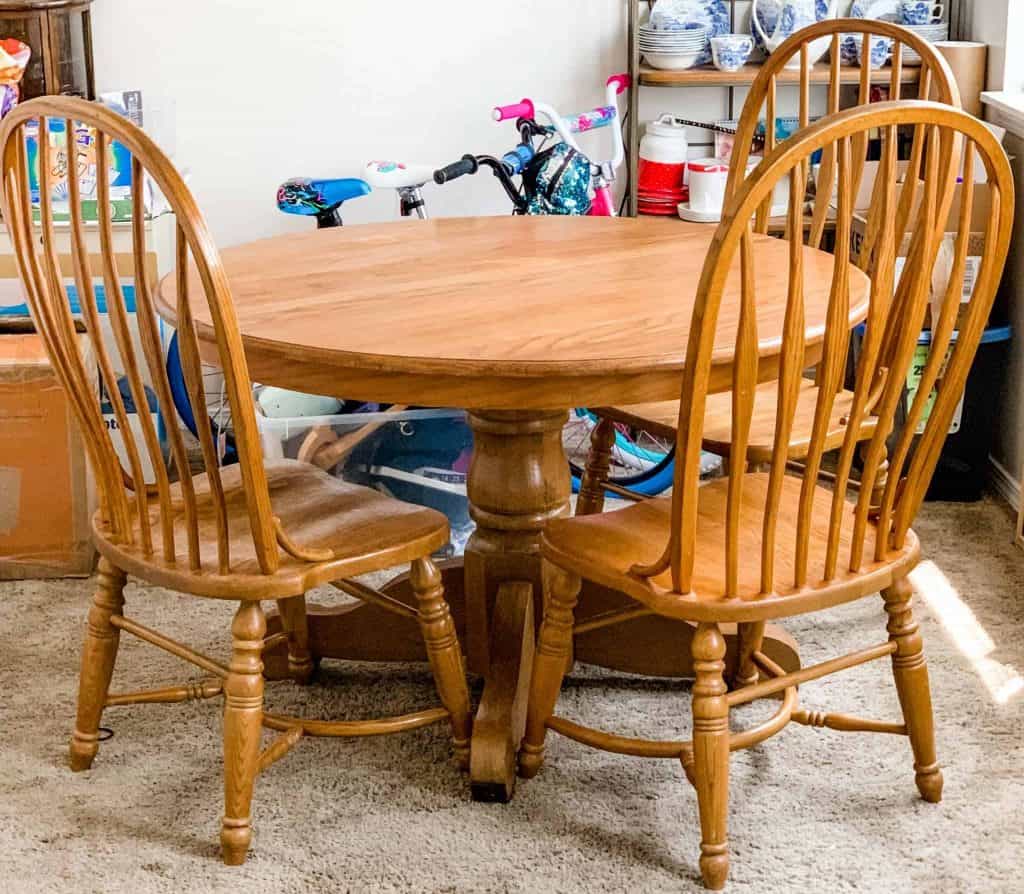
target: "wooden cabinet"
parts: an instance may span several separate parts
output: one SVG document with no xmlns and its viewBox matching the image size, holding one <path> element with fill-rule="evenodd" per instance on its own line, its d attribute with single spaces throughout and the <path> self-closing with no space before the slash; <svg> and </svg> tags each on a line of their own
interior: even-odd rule
<svg viewBox="0 0 1024 894">
<path fill-rule="evenodd" d="M 64 94 L 95 98 L 90 10 L 92 0 L 0 0 L 0 37 L 13 37 L 25 43 L 32 49 L 32 56 L 22 82 L 22 99 L 50 94 Z"/>
</svg>

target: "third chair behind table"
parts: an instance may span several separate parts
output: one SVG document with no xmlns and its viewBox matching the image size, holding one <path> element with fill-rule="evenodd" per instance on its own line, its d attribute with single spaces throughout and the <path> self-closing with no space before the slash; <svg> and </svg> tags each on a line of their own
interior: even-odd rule
<svg viewBox="0 0 1024 894">
<path fill-rule="evenodd" d="M 766 153 L 776 145 L 776 128 L 766 124 L 777 120 L 779 87 L 793 82 L 786 65 L 798 57 L 799 125 L 805 128 L 811 121 L 812 88 L 823 84 L 827 89 L 827 111 L 831 114 L 840 110 L 841 86 L 847 83 L 856 93 L 856 105 L 870 104 L 873 86 L 883 79 L 891 100 L 934 97 L 943 103 L 960 108 L 960 95 L 947 63 L 929 42 L 908 29 L 887 22 L 865 19 L 826 20 L 799 31 L 768 57 L 748 92 L 735 137 L 726 195 L 735 195 L 746 175 L 755 137 L 764 134 Z M 807 246 L 821 248 L 826 233 L 835 233 L 834 206 L 837 167 L 834 147 L 825 147 L 821 153 L 808 215 L 790 229 L 783 218 L 772 217 L 786 189 L 778 188 L 756 208 L 755 231 L 788 236 L 791 229 L 798 229 Z M 581 511 L 600 511 L 605 449 L 616 422 L 673 437 L 680 409 L 677 400 L 639 405 L 594 409 L 602 421 L 593 433 L 593 445 L 582 489 L 598 496 L 583 503 Z M 742 461 L 761 463 L 772 453 L 776 406 L 774 382 L 757 387 L 751 434 Z M 736 452 L 729 436 L 733 406 L 732 392 L 707 395 L 703 449 L 732 461 Z M 818 399 L 822 368 L 817 367 L 814 379 L 802 380 L 790 440 L 790 460 L 804 461 L 811 436 L 810 425 Z M 874 35 L 892 40 L 892 68 L 883 73 L 842 64 L 850 42 L 869 40 Z M 921 178 L 907 175 L 899 187 L 896 233 L 902 237 L 921 192 Z M 853 195 L 857 196 L 866 167 L 871 135 L 862 133 L 851 145 L 850 175 Z M 821 81 L 820 69 L 808 65 L 807 45 L 824 37 L 831 41 L 827 80 Z M 833 438 L 842 438 L 852 393 L 840 384 L 830 428 Z M 918 127 L 910 140 L 903 140 L 906 172 L 920 171 L 923 160 L 923 131 Z M 863 270 L 871 269 L 877 227 L 869 230 L 858 260 Z M 866 416 L 860 434 L 864 441 L 874 435 L 874 416 Z M 803 197 L 806 180 L 797 186 Z M 942 206 L 948 207 L 951 191 Z"/>
</svg>

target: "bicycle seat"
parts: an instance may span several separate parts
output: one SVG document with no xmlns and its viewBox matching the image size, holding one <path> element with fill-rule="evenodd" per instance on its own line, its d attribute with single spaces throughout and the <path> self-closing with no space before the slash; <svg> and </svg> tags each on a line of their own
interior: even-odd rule
<svg viewBox="0 0 1024 894">
<path fill-rule="evenodd" d="M 391 161 L 372 161 L 366 165 L 364 172 L 365 179 L 375 188 L 391 188 L 398 189 L 422 186 L 433 179 L 433 173 L 436 166 L 421 164 L 407 164 Z"/>
<path fill-rule="evenodd" d="M 294 178 L 282 184 L 278 189 L 277 202 L 279 210 L 285 213 L 298 215 L 319 217 L 336 209 L 345 201 L 371 193 L 371 186 L 362 179 L 354 178 L 329 179 Z"/>
</svg>

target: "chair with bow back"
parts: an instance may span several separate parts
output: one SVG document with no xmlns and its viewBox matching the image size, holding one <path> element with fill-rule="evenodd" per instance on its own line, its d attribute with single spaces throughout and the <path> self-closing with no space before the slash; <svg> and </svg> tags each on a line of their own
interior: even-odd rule
<svg viewBox="0 0 1024 894">
<path fill-rule="evenodd" d="M 960 108 L 959 90 L 946 61 L 930 43 L 906 28 L 877 20 L 854 18 L 822 21 L 796 32 L 764 62 L 750 88 L 742 110 L 735 139 L 726 194 L 733 195 L 743 182 L 754 138 L 763 126 L 766 153 L 776 146 L 775 128 L 763 125 L 780 114 L 779 87 L 796 81 L 798 97 L 797 119 L 801 128 L 808 126 L 812 116 L 811 87 L 822 83 L 820 73 L 824 65 L 811 66 L 809 50 L 812 43 L 828 39 L 831 59 L 827 65 L 827 113 L 840 112 L 843 86 L 843 51 L 859 41 L 869 47 L 874 37 L 892 41 L 891 67 L 886 81 L 890 100 L 901 100 L 910 92 L 914 98 L 935 100 Z M 672 442 L 679 408 L 677 400 L 616 407 L 601 407 L 594 411 L 601 421 L 592 433 L 592 446 L 581 485 L 577 511 L 581 514 L 600 511 L 603 503 L 615 439 L 615 423 L 628 426 Z M 825 147 L 814 183 L 809 215 L 798 223 L 807 245 L 820 248 L 828 226 L 836 182 L 836 160 L 834 147 Z M 756 389 L 752 427 L 744 458 L 750 463 L 770 461 L 776 409 L 773 389 L 769 383 Z M 727 392 L 709 395 L 706 404 L 703 449 L 729 460 L 736 452 L 729 436 L 733 397 Z M 801 380 L 790 446 L 790 459 L 801 462 L 806 456 L 822 370 L 818 365 L 814 378 Z M 896 232 L 902 235 L 921 192 L 921 177 L 907 176 L 900 189 Z M 834 447 L 842 440 L 853 394 L 840 386 L 829 425 L 830 441 Z M 855 197 L 864 174 L 870 136 L 864 133 L 851 146 L 851 186 Z M 870 104 L 873 80 L 871 68 L 861 67 L 854 86 L 856 107 Z M 861 267 L 866 270 L 881 220 L 874 213 L 860 257 Z M 770 217 L 772 196 L 767 197 L 756 210 L 755 232 L 766 233 L 774 223 Z M 923 146 L 919 133 L 914 133 L 905 170 L 912 172 L 921 170 Z M 874 417 L 869 414 L 862 423 L 862 440 L 870 439 L 874 430 Z M 920 58 L 920 66 L 906 66 L 908 49 Z M 796 76 L 789 66 L 799 58 Z M 877 209 L 876 193 L 870 207 Z"/>
<path fill-rule="evenodd" d="M 75 727 L 69 751 L 73 770 L 89 769 L 98 751 L 100 717 L 106 707 L 224 696 L 224 813 L 220 838 L 225 863 L 242 864 L 251 842 L 250 808 L 255 778 L 305 736 L 377 736 L 449 720 L 456 754 L 464 767 L 468 762 L 470 712 L 461 653 L 432 553 L 448 541 L 446 516 L 332 478 L 314 466 L 292 461 L 263 462 L 247 367 L 226 275 L 200 210 L 175 167 L 144 132 L 107 108 L 78 99 L 50 97 L 29 101 L 7 115 L 0 130 L 3 211 L 31 312 L 61 383 L 69 394 L 100 492 L 100 507 L 93 521 L 93 537 L 101 556 L 97 587 L 87 621 Z M 351 577 L 409 562 L 418 608 L 400 607 L 419 621 L 442 706 L 396 717 L 364 721 L 309 720 L 263 711 L 262 650 L 287 641 L 289 672 L 299 683 L 312 675 L 304 595 L 309 588 L 336 580 L 351 594 L 369 600 L 385 598 Z M 162 407 L 173 406 L 159 339 L 152 286 L 145 272 L 145 196 L 148 181 L 162 193 L 176 216 L 177 331 L 188 390 L 199 419 L 205 409 L 197 326 L 212 326 L 234 426 L 239 464 L 222 468 L 211 427 L 199 425 L 202 473 L 195 476 L 181 431 L 173 424 L 166 430 L 177 481 L 169 474 L 151 415 L 140 411 L 136 437 L 114 369 L 122 369 L 134 407 L 147 407 L 149 386 Z M 67 178 L 72 265 L 83 318 L 123 440 L 127 468 L 121 466 L 79 347 L 55 240 L 53 189 L 60 164 L 68 171 L 95 169 L 102 281 L 115 345 L 104 343 L 77 175 Z M 237 601 L 229 663 L 205 655 L 125 616 L 123 591 L 127 574 L 190 595 Z M 209 677 L 201 682 L 112 695 L 109 690 L 121 632 L 130 633 L 201 668 Z M 113 245 L 108 158 L 114 140 L 131 154 L 132 269 L 119 269 Z M 39 177 L 39 227 L 34 226 L 26 143 L 29 127 L 35 131 Z M 277 600 L 285 632 L 268 636 L 261 600 Z M 138 343 L 133 339 L 122 282 L 134 278 Z M 67 157 L 58 159 L 53 121 L 63 128 Z M 281 734 L 261 749 L 263 726 Z M 193 312 L 207 308 L 212 323 L 203 324 Z M 146 467 L 153 469 L 154 483 L 145 485 Z"/>
<path fill-rule="evenodd" d="M 708 888 L 723 888 L 728 870 L 727 819 L 730 751 L 760 743 L 791 722 L 836 730 L 882 732 L 909 737 L 918 789 L 925 801 L 940 801 L 943 779 L 936 756 L 929 682 L 907 576 L 922 554 L 911 526 L 934 470 L 990 312 L 1006 259 L 1013 220 L 1014 185 L 1006 153 L 981 121 L 947 105 L 909 100 L 877 104 L 829 115 L 773 149 L 728 200 L 698 286 L 676 429 L 677 464 L 672 498 L 642 501 L 619 510 L 550 521 L 541 539 L 546 610 L 534 663 L 526 729 L 519 757 L 520 773 L 529 778 L 540 770 L 548 729 L 594 747 L 637 756 L 679 759 L 696 790 L 702 831 L 700 869 Z M 817 392 L 803 470 L 787 473 L 808 343 L 804 323 L 804 256 L 811 250 L 798 238 L 789 239 L 788 288 L 768 471 L 735 461 L 726 476 L 701 486 L 699 468 L 712 355 L 725 344 L 734 345 L 730 442 L 741 456 L 752 438 L 758 382 L 757 280 L 752 219 L 780 181 L 789 180 L 788 230 L 799 234 L 803 220 L 803 185 L 812 156 L 823 149 L 834 154 L 837 188 L 835 268 L 829 295 Z M 622 593 L 658 615 L 694 623 L 693 741 L 669 742 L 632 738 L 585 727 L 553 713 L 571 649 L 574 614 L 582 577 Z M 880 592 L 888 615 L 888 640 L 787 674 L 761 651 L 756 637 L 746 637 L 732 662 L 755 667 L 754 679 L 730 692 L 721 624 L 748 625 L 825 609 Z M 823 484 L 819 472 L 848 355 L 852 281 L 864 285 L 865 274 L 850 262 L 857 144 L 877 128 L 885 138 L 876 191 L 880 209 L 871 262 L 865 331 L 832 488 Z M 971 236 L 975 186 L 963 184 L 950 283 L 933 312 L 930 353 L 901 428 L 895 419 L 929 300 L 930 274 L 944 237 L 940 216 L 959 171 L 961 149 L 965 170 L 980 162 L 986 170 L 991 203 L 985 226 L 985 248 L 973 296 L 961 314 L 961 288 Z M 889 655 L 904 719 L 893 722 L 805 710 L 798 706 L 797 686 L 835 672 Z M 899 201 L 896 129 L 902 125 L 918 130 L 924 151 L 920 201 L 908 217 L 911 258 L 898 285 L 894 282 Z M 744 732 L 730 732 L 730 708 L 781 692 L 782 702 L 772 719 Z M 862 485 L 854 499 L 847 496 L 855 454 L 869 413 L 876 419 L 863 456 Z M 892 436 L 887 480 L 876 503 L 871 499 Z M 934 389 L 937 394 L 920 436 L 915 435 Z"/>
</svg>

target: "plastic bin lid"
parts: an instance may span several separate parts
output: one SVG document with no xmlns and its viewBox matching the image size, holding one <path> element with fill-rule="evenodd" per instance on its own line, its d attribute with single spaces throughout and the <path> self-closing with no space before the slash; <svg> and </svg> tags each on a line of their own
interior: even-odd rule
<svg viewBox="0 0 1024 894">
<path fill-rule="evenodd" d="M 0 305 L 0 317 L 26 317 L 31 316 L 26 302 L 13 305 Z M 130 314 L 136 313 L 135 290 L 134 286 L 129 284 L 122 284 L 122 289 L 126 312 Z M 105 289 L 103 285 L 98 284 L 94 286 L 94 291 L 98 313 L 103 315 L 108 313 Z M 81 314 L 81 307 L 76 286 L 67 284 L 66 289 L 68 295 L 70 308 L 73 315 Z"/>
<path fill-rule="evenodd" d="M 988 327 L 982 335 L 980 344 L 989 344 L 1009 341 L 1012 336 L 1012 326 Z M 923 330 L 918 339 L 918 345 L 927 345 L 931 343 L 932 338 L 930 330 Z M 859 335 L 863 335 L 865 331 L 865 324 L 861 323 L 856 326 L 854 331 Z M 958 331 L 953 331 L 951 341 L 956 342 L 958 335 Z"/>
</svg>

